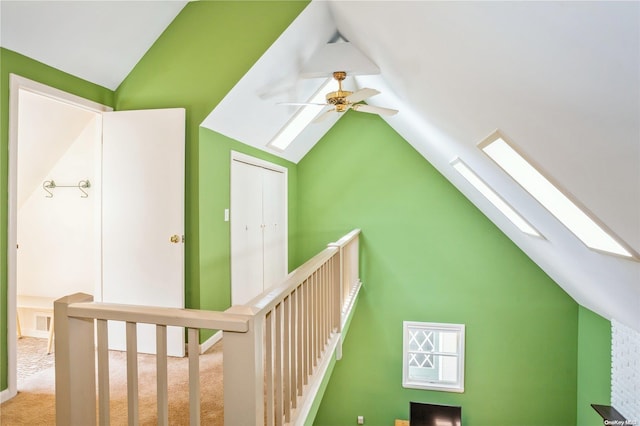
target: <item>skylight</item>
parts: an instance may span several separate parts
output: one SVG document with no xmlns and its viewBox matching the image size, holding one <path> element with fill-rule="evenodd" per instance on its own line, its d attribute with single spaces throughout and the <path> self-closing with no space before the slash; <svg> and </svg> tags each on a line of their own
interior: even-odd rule
<svg viewBox="0 0 640 426">
<path fill-rule="evenodd" d="M 494 191 L 472 170 L 460 159 L 456 158 L 451 164 L 458 172 L 482 194 L 486 198 L 502 213 L 521 231 L 529 235 L 537 237 L 544 238 L 539 232 L 524 219 L 505 201 Z"/>
<path fill-rule="evenodd" d="M 324 105 L 305 105 L 297 111 L 294 115 L 267 145 L 272 148 L 284 151 L 293 141 L 312 121 L 324 107 Z M 333 83 L 333 79 L 329 77 L 308 101 L 310 103 L 325 104 L 325 93 L 330 85 Z"/>
<path fill-rule="evenodd" d="M 607 253 L 632 258 L 636 256 L 615 239 L 546 178 L 514 149 L 498 132 L 478 146 L 482 150 L 531 195 L 539 202 L 589 248 Z"/>
</svg>

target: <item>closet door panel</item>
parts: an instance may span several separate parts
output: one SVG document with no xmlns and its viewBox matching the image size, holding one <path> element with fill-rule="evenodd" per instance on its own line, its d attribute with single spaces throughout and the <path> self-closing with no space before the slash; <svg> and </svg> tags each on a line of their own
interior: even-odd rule
<svg viewBox="0 0 640 426">
<path fill-rule="evenodd" d="M 231 301 L 232 305 L 245 303 L 263 291 L 262 214 L 262 169 L 237 161 L 232 161 L 231 168 L 231 228 L 232 284 Z"/>
<path fill-rule="evenodd" d="M 263 216 L 264 228 L 264 288 L 267 289 L 282 282 L 287 274 L 287 206 L 286 177 L 284 173 L 263 168 L 262 179 Z"/>
</svg>

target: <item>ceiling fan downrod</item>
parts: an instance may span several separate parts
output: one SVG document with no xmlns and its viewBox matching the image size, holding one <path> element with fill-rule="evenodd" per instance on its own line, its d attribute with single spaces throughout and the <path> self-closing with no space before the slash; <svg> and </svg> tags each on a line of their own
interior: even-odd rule
<svg viewBox="0 0 640 426">
<path fill-rule="evenodd" d="M 344 91 L 342 88 L 342 82 L 346 77 L 346 72 L 342 71 L 333 72 L 333 78 L 338 81 L 338 91 L 328 93 L 326 96 L 327 103 L 335 106 L 335 111 L 339 112 L 343 112 L 347 110 L 350 104 L 346 98 L 354 92 L 348 91 Z"/>
</svg>

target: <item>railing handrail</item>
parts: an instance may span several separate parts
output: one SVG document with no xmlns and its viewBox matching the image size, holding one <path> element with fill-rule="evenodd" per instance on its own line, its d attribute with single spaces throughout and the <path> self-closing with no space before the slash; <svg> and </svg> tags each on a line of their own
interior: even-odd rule
<svg viewBox="0 0 640 426">
<path fill-rule="evenodd" d="M 337 241 L 329 244 L 330 248 L 332 246 L 336 246 L 343 247 L 345 246 L 357 237 L 358 237 L 361 232 L 361 230 L 357 228 L 342 237 Z"/>
<path fill-rule="evenodd" d="M 158 424 L 168 425 L 167 327 L 182 327 L 188 329 L 190 424 L 199 425 L 200 398 L 199 371 L 199 329 L 224 330 L 224 374 L 235 379 L 224 382 L 225 424 L 275 424 L 303 424 L 311 409 L 316 394 L 321 392 L 321 382 L 333 357 L 341 359 L 344 322 L 352 315 L 361 283 L 358 271 L 360 229 L 355 229 L 326 248 L 289 274 L 281 284 L 251 300 L 248 304 L 233 306 L 224 312 L 137 305 L 91 302 L 92 296 L 78 293 L 54 301 L 54 315 L 57 329 L 56 356 L 56 417 L 59 424 L 95 424 L 96 402 L 95 398 L 96 378 L 93 372 L 98 371 L 99 424 L 109 424 L 108 321 L 126 322 L 129 424 L 137 424 L 138 415 L 137 380 L 137 322 L 156 325 L 158 405 Z M 98 344 L 97 371 L 94 342 L 96 330 Z"/>
<path fill-rule="evenodd" d="M 287 295 L 304 279 L 335 254 L 341 248 L 342 248 L 358 237 L 361 231 L 360 229 L 354 229 L 335 242 L 329 243 L 327 247 L 322 251 L 291 272 L 281 284 L 274 287 L 266 294 L 260 294 L 242 305 L 235 305 L 226 310 L 225 313 L 235 313 L 241 315 L 257 315 L 269 311 L 281 300 L 283 295 Z"/>
<path fill-rule="evenodd" d="M 249 319 L 246 315 L 214 311 L 135 305 L 94 302 L 82 302 L 69 305 L 67 315 L 78 318 L 124 321 L 170 326 L 239 332 L 247 332 Z"/>
<path fill-rule="evenodd" d="M 243 305 L 235 305 L 225 311 L 227 313 L 233 313 L 249 315 L 258 315 L 269 311 L 281 300 L 283 295 L 289 294 L 301 281 L 307 277 L 321 265 L 337 253 L 338 249 L 335 247 L 328 247 L 290 273 L 282 283 L 274 287 L 265 294 L 261 294 L 255 297 Z"/>
</svg>

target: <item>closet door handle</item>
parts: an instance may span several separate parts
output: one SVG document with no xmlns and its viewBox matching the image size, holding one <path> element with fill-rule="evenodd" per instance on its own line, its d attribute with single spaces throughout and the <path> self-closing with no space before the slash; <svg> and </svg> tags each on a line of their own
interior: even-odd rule
<svg viewBox="0 0 640 426">
<path fill-rule="evenodd" d="M 178 243 L 180 242 L 180 238 L 179 235 L 175 234 L 170 237 L 170 242 L 174 243 Z"/>
</svg>

